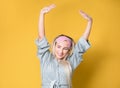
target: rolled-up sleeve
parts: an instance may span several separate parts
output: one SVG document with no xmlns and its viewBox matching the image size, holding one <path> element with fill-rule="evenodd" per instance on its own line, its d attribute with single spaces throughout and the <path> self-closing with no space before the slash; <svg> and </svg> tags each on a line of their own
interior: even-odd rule
<svg viewBox="0 0 120 88">
<path fill-rule="evenodd" d="M 38 58 L 42 61 L 40 62 L 44 62 L 48 57 L 50 53 L 49 49 L 50 47 L 50 46 L 45 36 L 42 40 L 36 39 L 35 44 L 36 42 L 37 48 L 37 54 Z"/>
<path fill-rule="evenodd" d="M 78 42 L 77 44 L 76 42 L 75 49 L 74 47 L 73 54 L 69 57 L 68 61 L 69 60 L 73 69 L 75 69 L 80 63 L 83 59 L 82 56 L 90 47 L 90 43 L 82 37 L 81 37 Z"/>
</svg>

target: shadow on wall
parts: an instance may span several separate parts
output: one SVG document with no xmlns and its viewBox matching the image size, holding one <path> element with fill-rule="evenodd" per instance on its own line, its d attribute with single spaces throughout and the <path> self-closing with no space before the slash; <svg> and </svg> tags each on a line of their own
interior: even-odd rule
<svg viewBox="0 0 120 88">
<path fill-rule="evenodd" d="M 86 86 L 90 83 L 91 79 L 94 75 L 97 70 L 98 72 L 99 64 L 100 64 L 102 60 L 106 59 L 106 55 L 107 56 L 105 52 L 108 52 L 104 50 L 103 51 L 101 50 L 92 50 L 94 51 L 89 51 L 91 52 L 87 53 L 87 55 L 85 54 L 83 58 L 84 58 L 84 61 L 79 65 L 75 71 L 73 76 L 72 83 L 73 88 L 86 88 L 89 86 Z M 88 61 L 85 61 L 86 60 Z"/>
</svg>

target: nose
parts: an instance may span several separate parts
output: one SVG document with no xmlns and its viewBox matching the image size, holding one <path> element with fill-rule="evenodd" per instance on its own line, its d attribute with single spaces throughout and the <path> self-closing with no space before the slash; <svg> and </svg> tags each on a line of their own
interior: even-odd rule
<svg viewBox="0 0 120 88">
<path fill-rule="evenodd" d="M 63 49 L 60 49 L 59 53 L 60 51 L 60 54 L 63 54 Z"/>
</svg>

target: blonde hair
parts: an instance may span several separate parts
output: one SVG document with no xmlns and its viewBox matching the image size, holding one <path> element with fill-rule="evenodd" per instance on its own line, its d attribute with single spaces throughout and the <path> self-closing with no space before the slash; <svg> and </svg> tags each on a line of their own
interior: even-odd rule
<svg viewBox="0 0 120 88">
<path fill-rule="evenodd" d="M 55 48 L 57 41 L 56 43 L 56 39 L 62 36 L 64 36 L 68 38 L 72 41 L 71 43 L 71 47 L 68 53 L 64 58 L 65 61 L 67 58 L 67 57 L 71 56 L 74 48 L 75 43 L 73 39 L 70 37 L 66 35 L 62 34 L 60 35 L 58 35 L 54 40 L 52 44 L 52 53 L 55 57 Z"/>
<path fill-rule="evenodd" d="M 71 81 L 72 69 L 70 64 L 67 60 L 67 57 L 71 56 L 74 48 L 75 43 L 73 39 L 70 37 L 66 35 L 63 34 L 59 35 L 54 39 L 54 40 L 52 44 L 52 52 L 55 57 L 55 47 L 57 42 L 56 39 L 62 36 L 64 36 L 70 39 L 71 41 L 71 46 L 69 52 L 68 50 L 68 55 L 67 53 L 63 60 L 62 59 L 59 63 L 64 66 L 64 69 L 66 73 L 67 77 L 67 81 L 69 85 L 69 88 L 71 87 Z"/>
<path fill-rule="evenodd" d="M 67 82 L 69 87 L 67 88 L 71 88 L 71 83 L 72 71 L 70 63 L 66 60 L 62 60 L 58 62 L 63 66 L 64 66 L 65 74 L 66 72 L 67 80 L 66 79 Z"/>
</svg>

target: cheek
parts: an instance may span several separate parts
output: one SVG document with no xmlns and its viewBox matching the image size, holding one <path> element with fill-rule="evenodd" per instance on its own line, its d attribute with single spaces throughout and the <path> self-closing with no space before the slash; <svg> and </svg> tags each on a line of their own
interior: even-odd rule
<svg viewBox="0 0 120 88">
<path fill-rule="evenodd" d="M 68 54 L 69 51 L 68 50 L 64 50 L 63 52 L 64 54 Z"/>
<path fill-rule="evenodd" d="M 59 48 L 55 47 L 55 53 L 59 51 Z"/>
</svg>

